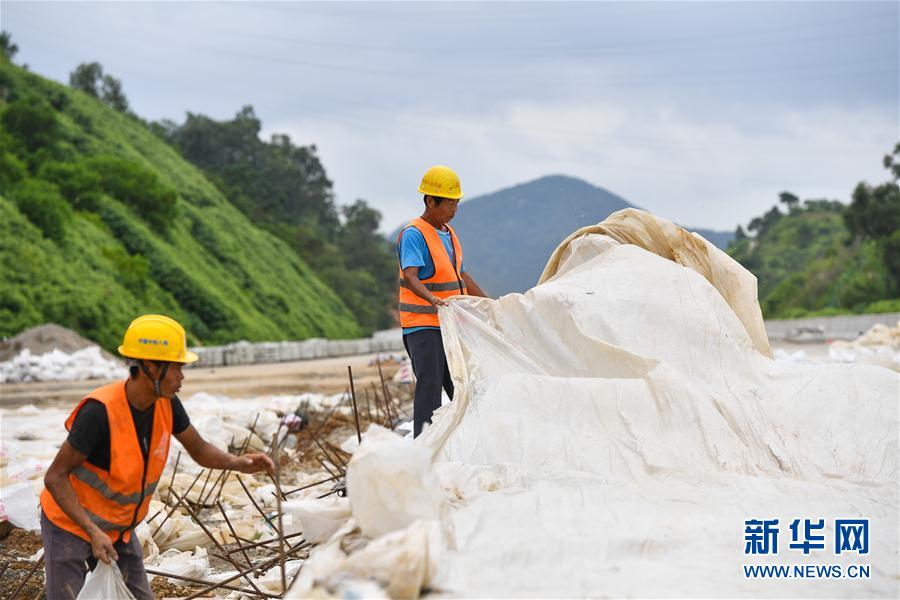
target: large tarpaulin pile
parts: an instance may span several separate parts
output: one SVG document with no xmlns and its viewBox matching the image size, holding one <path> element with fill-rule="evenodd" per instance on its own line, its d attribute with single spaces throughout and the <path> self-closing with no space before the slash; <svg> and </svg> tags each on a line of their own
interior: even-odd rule
<svg viewBox="0 0 900 600">
<path fill-rule="evenodd" d="M 348 479 L 352 518 L 308 560 L 292 593 L 302 597 L 317 587 L 337 591 L 369 578 L 395 597 L 429 590 L 460 596 L 879 596 L 898 597 L 898 402 L 900 386 L 896 372 L 866 365 L 800 365 L 772 361 L 761 320 L 753 276 L 704 240 L 643 212 L 628 209 L 569 237 L 554 254 L 539 285 L 525 293 L 494 299 L 464 298 L 440 309 L 443 337 L 457 394 L 435 417 L 433 426 L 413 442 L 383 430 L 370 430 L 350 465 Z M 744 565 L 841 565 L 869 565 L 869 578 L 747 578 Z M 867 551 L 840 538 L 837 526 L 840 519 L 868 519 Z M 778 553 L 761 554 L 752 520 L 771 522 Z M 819 540 L 824 548 L 795 549 L 790 544 Z"/>
</svg>

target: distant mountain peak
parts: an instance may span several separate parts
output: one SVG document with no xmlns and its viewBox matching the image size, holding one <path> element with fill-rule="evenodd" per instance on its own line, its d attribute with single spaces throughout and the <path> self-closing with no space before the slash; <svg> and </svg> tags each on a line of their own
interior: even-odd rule
<svg viewBox="0 0 900 600">
<path fill-rule="evenodd" d="M 603 221 L 611 213 L 629 207 L 638 208 L 616 194 L 582 179 L 564 174 L 551 174 L 462 201 L 452 225 L 462 241 L 466 268 L 488 293 L 495 296 L 511 292 L 522 292 L 535 285 L 550 255 L 560 242 L 577 229 Z M 701 230 L 708 240 L 715 232 Z M 399 228 L 388 237 L 393 241 L 399 232 Z"/>
</svg>

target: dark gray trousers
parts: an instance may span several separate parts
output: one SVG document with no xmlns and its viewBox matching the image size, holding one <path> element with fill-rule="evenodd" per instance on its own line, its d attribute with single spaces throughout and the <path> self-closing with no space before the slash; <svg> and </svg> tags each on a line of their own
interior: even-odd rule
<svg viewBox="0 0 900 600">
<path fill-rule="evenodd" d="M 452 401 L 454 391 L 443 347 L 440 329 L 426 329 L 403 335 L 403 342 L 411 361 L 416 380 L 414 403 L 414 438 L 420 434 L 425 423 L 431 423 L 432 413 L 441 406 L 441 388 L 445 390 Z"/>
<path fill-rule="evenodd" d="M 90 544 L 79 537 L 55 525 L 41 511 L 41 532 L 44 550 L 45 576 L 45 586 L 48 600 L 74 600 L 83 586 L 87 572 L 96 565 Z M 119 542 L 113 545 L 118 555 L 117 564 L 129 589 L 138 600 L 150 600 L 154 599 L 143 563 L 142 551 L 136 535 L 132 532 L 129 543 Z"/>
</svg>

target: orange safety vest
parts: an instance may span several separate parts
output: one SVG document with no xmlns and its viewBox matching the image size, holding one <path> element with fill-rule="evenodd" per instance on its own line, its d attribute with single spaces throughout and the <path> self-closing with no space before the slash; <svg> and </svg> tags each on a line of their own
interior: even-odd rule
<svg viewBox="0 0 900 600">
<path fill-rule="evenodd" d="M 101 401 L 106 407 L 110 432 L 110 467 L 108 472 L 98 468 L 86 461 L 69 473 L 69 480 L 81 505 L 91 520 L 115 542 L 120 537 L 125 542 L 129 542 L 131 531 L 146 517 L 151 498 L 160 478 L 167 460 L 172 429 L 172 411 L 170 399 L 159 397 L 155 405 L 148 459 L 144 461 L 134 423 L 125 392 L 125 381 L 105 385 L 91 392 L 75 408 L 65 422 L 66 429 L 70 430 L 77 414 L 87 399 Z M 90 536 L 65 513 L 45 487 L 40 496 L 42 510 L 49 520 L 61 528 L 88 541 Z"/>
<path fill-rule="evenodd" d="M 450 232 L 455 255 L 455 265 L 451 260 L 436 229 L 420 217 L 410 222 L 407 227 L 414 227 L 423 235 L 436 270 L 432 277 L 420 280 L 437 298 L 446 298 L 460 294 L 466 294 L 466 288 L 459 272 L 462 262 L 462 252 L 461 245 L 453 229 L 448 226 Z M 400 323 L 403 328 L 427 326 L 440 327 L 437 309 L 426 300 L 418 296 L 407 284 L 402 269 L 400 269 L 399 300 Z M 401 240 L 398 236 L 398 248 Z"/>
</svg>

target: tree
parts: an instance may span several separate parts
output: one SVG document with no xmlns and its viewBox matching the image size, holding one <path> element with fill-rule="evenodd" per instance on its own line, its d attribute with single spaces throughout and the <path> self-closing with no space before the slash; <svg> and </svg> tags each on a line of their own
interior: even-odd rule
<svg viewBox="0 0 900 600">
<path fill-rule="evenodd" d="M 748 225 L 748 231 L 754 232 L 757 236 L 762 233 L 763 227 L 763 220 L 759 217 L 755 217 Z"/>
<path fill-rule="evenodd" d="M 895 183 L 891 182 L 873 187 L 862 181 L 853 192 L 853 201 L 844 213 L 845 224 L 850 232 L 854 237 L 867 239 L 879 239 L 888 237 L 900 228 L 900 187 Z"/>
<path fill-rule="evenodd" d="M 14 140 L 22 144 L 28 152 L 34 152 L 41 148 L 45 148 L 53 146 L 60 136 L 61 132 L 56 113 L 53 108 L 47 101 L 40 97 L 28 96 L 17 100 L 9 104 L 0 117 L 0 123 Z"/>
<path fill-rule="evenodd" d="M 70 75 L 70 86 L 99 99 L 105 104 L 113 109 L 124 113 L 128 111 L 128 101 L 122 89 L 121 81 L 110 75 L 104 73 L 102 66 L 96 62 L 80 64 Z"/>
<path fill-rule="evenodd" d="M 71 220 L 71 209 L 59 192 L 56 186 L 48 182 L 36 179 L 26 179 L 12 189 L 11 196 L 18 209 L 36 226 L 40 229 L 45 237 L 58 242 L 62 241 L 65 235 L 66 225 Z"/>
<path fill-rule="evenodd" d="M 884 262 L 892 281 L 894 295 L 900 295 L 900 231 L 896 231 L 881 242 L 881 249 Z"/>
<path fill-rule="evenodd" d="M 103 76 L 103 70 L 101 65 L 95 61 L 90 63 L 80 63 L 70 75 L 69 83 L 72 88 L 80 90 L 94 97 L 99 97 L 98 84 L 101 80 Z"/>
<path fill-rule="evenodd" d="M 897 182 L 900 171 L 900 162 L 893 157 L 900 157 L 900 142 L 895 147 L 892 155 L 886 155 L 883 160 L 883 165 L 891 173 L 893 181 L 873 187 L 863 181 L 859 183 L 853 193 L 853 200 L 843 213 L 845 223 L 853 238 L 873 239 L 877 240 L 887 238 L 900 229 L 900 187 Z"/>
<path fill-rule="evenodd" d="M 800 203 L 800 199 L 795 195 L 787 191 L 784 191 L 779 194 L 779 201 L 784 204 L 788 208 L 788 212 L 791 213 L 798 207 Z"/>
<path fill-rule="evenodd" d="M 895 146 L 892 154 L 885 155 L 883 159 L 883 164 L 892 174 L 894 182 L 900 180 L 900 141 Z"/>
<path fill-rule="evenodd" d="M 11 34 L 3 30 L 0 34 L 0 55 L 7 61 L 11 61 L 18 52 L 18 46 L 12 42 Z"/>
<path fill-rule="evenodd" d="M 392 249 L 378 232 L 381 215 L 361 200 L 340 209 L 336 206 L 331 182 L 313 146 L 296 145 L 287 134 L 273 134 L 267 143 L 260 139 L 261 122 L 251 106 L 244 106 L 231 121 L 215 121 L 202 115 L 189 114 L 183 126 L 173 128 L 161 123 L 152 128 L 180 150 L 186 159 L 200 167 L 225 196 L 253 221 L 286 241 L 339 296 L 365 330 L 393 326 L 393 298 L 396 293 L 396 267 Z"/>
<path fill-rule="evenodd" d="M 784 215 L 779 210 L 777 206 L 773 206 L 770 210 L 763 215 L 763 224 L 762 229 L 760 233 L 764 233 L 773 227 Z"/>
<path fill-rule="evenodd" d="M 735 241 L 739 241 L 743 240 L 747 238 L 747 235 L 741 225 L 738 225 L 735 232 Z"/>
<path fill-rule="evenodd" d="M 121 82 L 117 79 L 109 75 L 105 75 L 102 80 L 101 97 L 102 101 L 113 109 L 123 113 L 127 112 L 129 107 L 127 99 L 122 90 Z"/>
</svg>

